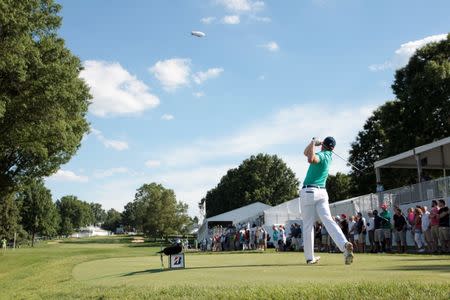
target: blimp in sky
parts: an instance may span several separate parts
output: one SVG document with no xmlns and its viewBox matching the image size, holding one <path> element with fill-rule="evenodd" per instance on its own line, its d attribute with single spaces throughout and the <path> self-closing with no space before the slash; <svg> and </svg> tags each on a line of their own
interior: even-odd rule
<svg viewBox="0 0 450 300">
<path fill-rule="evenodd" d="M 199 31 L 191 31 L 191 35 L 198 37 L 204 37 L 207 35 L 203 32 Z"/>
</svg>

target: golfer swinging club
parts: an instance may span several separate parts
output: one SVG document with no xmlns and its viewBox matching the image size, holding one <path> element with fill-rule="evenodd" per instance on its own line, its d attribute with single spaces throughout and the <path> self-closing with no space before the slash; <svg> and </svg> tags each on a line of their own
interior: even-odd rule
<svg viewBox="0 0 450 300">
<path fill-rule="evenodd" d="M 335 243 L 344 254 L 345 264 L 351 264 L 353 261 L 353 246 L 345 237 L 341 229 L 332 218 L 329 207 L 328 199 L 328 195 L 325 187 L 329 169 L 332 159 L 332 151 L 337 143 L 333 137 L 328 137 L 322 142 L 313 138 L 309 145 L 305 148 L 304 153 L 308 160 L 309 166 L 300 195 L 300 203 L 304 229 L 304 253 L 307 264 L 316 264 L 320 258 L 314 256 L 314 226 L 316 211 L 319 216 L 323 224 Z M 322 145 L 320 152 L 315 153 L 314 147 Z"/>
</svg>

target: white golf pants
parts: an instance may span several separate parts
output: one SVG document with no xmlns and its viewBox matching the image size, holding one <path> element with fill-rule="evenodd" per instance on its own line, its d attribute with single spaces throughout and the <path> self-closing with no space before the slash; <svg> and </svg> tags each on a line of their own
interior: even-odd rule
<svg viewBox="0 0 450 300">
<path fill-rule="evenodd" d="M 333 240 L 342 252 L 344 252 L 346 243 L 348 242 L 341 229 L 333 219 L 330 212 L 328 200 L 328 195 L 326 189 L 312 188 L 302 188 L 300 198 L 301 213 L 303 220 L 303 229 L 304 253 L 306 260 L 313 260 L 314 256 L 314 227 L 316 212 L 322 223 Z"/>
</svg>

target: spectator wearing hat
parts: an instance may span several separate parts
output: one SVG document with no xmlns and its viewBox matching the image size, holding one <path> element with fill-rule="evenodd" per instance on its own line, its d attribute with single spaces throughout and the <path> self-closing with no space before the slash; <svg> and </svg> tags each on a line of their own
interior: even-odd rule
<svg viewBox="0 0 450 300">
<path fill-rule="evenodd" d="M 387 209 L 388 207 L 386 203 L 384 203 L 380 206 L 382 210 L 382 211 L 379 216 L 380 216 L 381 220 L 381 224 L 382 233 L 384 238 L 384 242 L 383 247 L 384 245 L 384 251 L 389 252 L 391 247 L 391 214 Z"/>
</svg>

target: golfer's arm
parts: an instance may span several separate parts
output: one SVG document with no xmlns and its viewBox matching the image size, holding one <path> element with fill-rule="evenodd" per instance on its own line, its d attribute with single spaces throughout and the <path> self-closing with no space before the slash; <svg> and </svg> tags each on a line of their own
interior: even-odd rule
<svg viewBox="0 0 450 300">
<path fill-rule="evenodd" d="M 314 150 L 314 140 L 312 140 L 309 145 L 305 148 L 304 153 L 304 154 L 307 158 L 308 159 L 308 163 L 317 163 L 319 162 L 319 158 L 315 155 Z"/>
</svg>

